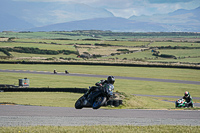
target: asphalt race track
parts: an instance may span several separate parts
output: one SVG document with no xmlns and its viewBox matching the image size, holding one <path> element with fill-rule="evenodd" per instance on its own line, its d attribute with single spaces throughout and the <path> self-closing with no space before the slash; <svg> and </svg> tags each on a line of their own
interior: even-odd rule
<svg viewBox="0 0 200 133">
<path fill-rule="evenodd" d="M 151 125 L 189 125 L 196 126 L 196 125 L 200 126 L 200 110 L 158 110 L 124 109 L 102 109 L 94 110 L 89 108 L 85 108 L 80 110 L 74 108 L 66 107 L 51 107 L 35 106 L 13 105 L 0 105 L 0 126 L 33 126 L 40 125 L 63 126 L 69 126 L 92 125 L 136 125 L 140 126 Z M 114 76 L 119 79 L 138 80 L 148 81 L 163 82 L 177 83 L 188 84 L 193 84 L 200 85 L 200 81 L 192 81 L 174 80 L 162 79 L 142 78 L 128 77 Z M 0 72 L 24 73 L 41 74 L 52 74 L 54 73 L 48 72 L 29 71 L 15 70 L 0 70 Z M 101 75 L 79 74 L 72 74 L 58 73 L 58 75 L 69 76 L 76 76 L 93 77 L 106 78 L 106 75 Z"/>
<path fill-rule="evenodd" d="M 54 107 L 34 106 L 12 105 L 0 105 L 0 126 L 34 126 L 38 125 L 59 126 L 70 126 L 93 125 L 135 125 L 139 126 L 152 125 L 191 125 L 193 126 L 200 125 L 200 111 L 196 110 L 149 110 L 127 109 L 102 109 L 94 110 L 89 108 L 85 108 L 80 110 L 74 108 L 66 107 Z"/>
</svg>

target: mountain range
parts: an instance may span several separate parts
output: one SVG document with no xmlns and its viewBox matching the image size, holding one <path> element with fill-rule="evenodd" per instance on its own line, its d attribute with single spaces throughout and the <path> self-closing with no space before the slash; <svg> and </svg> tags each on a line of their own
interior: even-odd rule
<svg viewBox="0 0 200 133">
<path fill-rule="evenodd" d="M 0 4 L 0 19 L 1 17 L 0 26 L 0 31 L 60 31 L 83 30 L 107 30 L 125 32 L 173 32 L 177 31 L 190 32 L 200 32 L 200 7 L 190 10 L 180 9 L 170 13 L 166 14 L 157 14 L 149 16 L 141 15 L 143 16 L 131 16 L 129 19 L 125 18 L 115 17 L 112 13 L 105 9 L 92 7 L 87 5 L 73 2 L 64 3 L 60 2 L 45 2 L 41 3 L 35 2 L 23 2 L 25 1 L 18 2 L 7 0 L 4 4 Z"/>
<path fill-rule="evenodd" d="M 108 17 L 106 18 L 97 18 L 84 20 L 76 21 L 69 22 L 56 24 L 40 27 L 38 27 L 30 29 L 30 31 L 63 31 L 82 30 L 108 30 L 121 32 L 122 31 L 131 32 L 135 31 L 139 32 L 154 31 L 164 31 L 168 29 L 164 28 L 163 27 L 163 26 L 156 23 L 143 22 L 139 22 L 123 18 L 117 17 Z"/>
</svg>

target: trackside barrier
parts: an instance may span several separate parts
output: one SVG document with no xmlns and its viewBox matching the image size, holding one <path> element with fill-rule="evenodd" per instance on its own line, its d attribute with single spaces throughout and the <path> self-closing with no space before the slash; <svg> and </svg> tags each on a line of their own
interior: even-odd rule
<svg viewBox="0 0 200 133">
<path fill-rule="evenodd" d="M 1 88 L 1 90 L 3 90 L 5 92 L 20 92 L 18 91 L 23 92 L 67 92 L 80 93 L 84 93 L 89 89 L 85 88 Z"/>
<path fill-rule="evenodd" d="M 64 65 L 93 65 L 110 66 L 120 66 L 137 67 L 156 67 L 161 68 L 159 67 L 164 68 L 176 68 L 193 69 L 200 69 L 200 67 L 195 65 L 200 65 L 200 63 L 190 63 L 191 66 L 177 65 L 173 65 L 168 63 L 170 62 L 166 62 L 162 64 L 132 64 L 110 63 L 102 63 L 86 62 L 36 62 L 20 61 L 15 62 L 11 61 L 0 61 L 0 64 L 47 64 Z"/>
</svg>

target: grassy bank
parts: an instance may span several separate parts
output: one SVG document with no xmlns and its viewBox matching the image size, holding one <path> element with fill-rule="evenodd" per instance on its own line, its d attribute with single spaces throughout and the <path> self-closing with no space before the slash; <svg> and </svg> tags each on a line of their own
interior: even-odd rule
<svg viewBox="0 0 200 133">
<path fill-rule="evenodd" d="M 13 104 L 28 105 L 43 106 L 62 107 L 74 107 L 75 102 L 82 94 L 71 93 L 61 92 L 3 92 L 5 93 L 0 93 L 0 103 L 3 104 Z M 142 97 L 129 95 L 124 99 L 123 100 L 123 105 L 118 107 L 118 108 L 115 107 L 114 109 L 130 108 L 133 109 L 166 109 L 174 108 L 174 103 L 171 103 L 157 100 L 153 98 L 147 97 Z M 109 106 L 107 107 L 102 107 L 105 108 L 114 108 Z"/>
<path fill-rule="evenodd" d="M 11 132 L 14 133 L 25 133 L 23 132 L 30 133 L 36 132 L 39 133 L 81 133 L 120 133 L 124 132 L 129 133 L 135 132 L 140 133 L 173 133 L 171 132 L 178 133 L 182 133 L 183 131 L 187 133 L 198 133 L 200 130 L 200 126 L 181 126 L 177 125 L 175 126 L 165 125 L 147 126 L 133 126 L 129 125 L 127 126 L 63 126 L 65 127 L 59 126 L 37 126 L 19 127 L 0 127 L 0 132 L 3 133 Z"/>
<path fill-rule="evenodd" d="M 46 62 L 50 60 L 53 62 L 57 61 L 58 62 L 76 61 L 78 60 L 90 62 L 113 62 L 124 63 L 128 62 L 133 64 L 136 63 L 142 64 L 145 63 L 152 63 L 174 65 L 192 65 L 199 66 L 199 57 L 200 59 L 199 51 L 200 45 L 199 41 L 195 41 L 193 37 L 192 38 L 188 37 L 183 40 L 178 41 L 172 38 L 168 40 L 165 40 L 163 35 L 163 40 L 142 40 L 132 39 L 128 37 L 130 39 L 116 39 L 115 36 L 109 36 L 101 38 L 96 39 L 92 38 L 88 39 L 82 39 L 89 36 L 82 37 L 79 33 L 74 39 L 74 36 L 66 36 L 63 38 L 62 33 L 57 34 L 55 33 L 56 36 L 60 36 L 57 40 L 50 37 L 53 33 L 47 33 L 28 33 L 26 37 L 24 33 L 9 33 L 14 35 L 17 34 L 21 34 L 23 37 L 13 37 L 17 39 L 12 39 L 12 41 L 0 42 L 1 55 L 0 60 L 6 61 L 11 60 L 16 61 L 20 61 L 24 60 L 27 61 Z M 48 50 L 46 51 L 54 50 L 54 52 L 58 52 L 60 50 L 68 50 L 72 52 L 76 52 L 76 54 L 71 53 L 65 54 L 67 53 L 51 54 L 45 54 L 38 51 L 41 50 Z M 37 51 L 17 51 L 16 47 L 31 48 L 37 48 Z M 159 54 L 167 55 L 171 55 L 172 58 L 164 56 L 155 56 L 154 52 L 159 52 Z M 38 38 L 33 37 L 37 34 L 42 36 L 38 36 Z M 70 39 L 66 39 L 66 37 L 73 37 Z M 43 36 L 50 36 L 49 37 L 41 37 Z M 107 40 L 107 37 L 112 38 Z M 156 38 L 158 39 L 158 35 Z"/>
</svg>

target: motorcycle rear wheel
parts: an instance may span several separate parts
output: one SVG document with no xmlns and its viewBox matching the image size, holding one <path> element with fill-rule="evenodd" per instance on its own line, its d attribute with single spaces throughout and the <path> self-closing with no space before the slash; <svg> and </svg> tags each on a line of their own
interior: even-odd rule
<svg viewBox="0 0 200 133">
<path fill-rule="evenodd" d="M 92 106 L 93 109 L 98 109 L 106 102 L 107 98 L 102 96 L 100 96 L 96 98 L 95 99 Z"/>
</svg>

